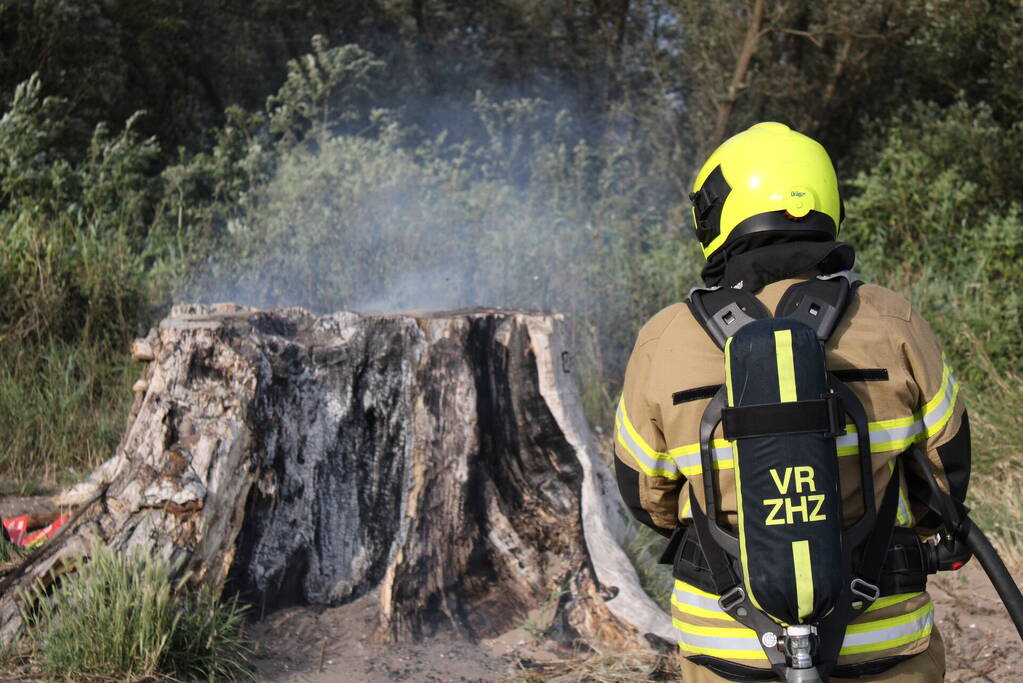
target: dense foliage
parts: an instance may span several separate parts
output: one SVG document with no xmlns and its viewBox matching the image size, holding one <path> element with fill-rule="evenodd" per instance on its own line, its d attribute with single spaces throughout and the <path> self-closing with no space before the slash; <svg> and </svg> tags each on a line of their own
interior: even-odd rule
<svg viewBox="0 0 1023 683">
<path fill-rule="evenodd" d="M 836 159 L 847 199 L 846 237 L 860 248 L 860 272 L 909 295 L 933 322 L 980 412 L 983 457 L 1005 459 L 1023 431 L 1007 404 L 1020 407 L 1020 295 L 1023 255 L 1020 164 L 1023 7 L 1009 0 L 867 0 L 815 3 L 804 0 L 640 0 L 452 2 L 446 0 L 134 2 L 119 0 L 13 0 L 0 5 L 0 328 L 0 470 L 8 487 L 74 476 L 110 452 L 129 396 L 124 347 L 176 301 L 230 299 L 257 305 L 298 304 L 322 310 L 484 305 L 554 309 L 568 314 L 591 417 L 605 426 L 635 330 L 657 308 L 680 299 L 699 276 L 700 258 L 688 235 L 686 191 L 697 162 L 718 140 L 760 119 L 782 120 L 822 140 Z"/>
</svg>

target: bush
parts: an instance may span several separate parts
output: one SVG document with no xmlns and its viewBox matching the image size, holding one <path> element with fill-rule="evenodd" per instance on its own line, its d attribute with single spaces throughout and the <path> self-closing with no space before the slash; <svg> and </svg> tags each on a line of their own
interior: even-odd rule
<svg viewBox="0 0 1023 683">
<path fill-rule="evenodd" d="M 141 140 L 134 132 L 136 117 L 128 121 L 121 132 L 113 135 L 105 125 L 97 125 L 88 147 L 77 156 L 55 144 L 55 140 L 69 123 L 63 119 L 61 102 L 41 96 L 39 82 L 34 78 L 18 87 L 11 109 L 0 118 L 0 290 L 7 294 L 0 299 L 0 341 L 41 340 L 122 342 L 137 330 L 140 321 L 165 300 L 171 267 L 150 231 L 150 220 L 158 190 L 150 176 L 158 148 L 154 140 Z"/>
<path fill-rule="evenodd" d="M 234 601 L 221 605 L 207 588 L 192 593 L 181 580 L 174 580 L 168 563 L 132 552 L 121 554 L 100 545 L 91 559 L 79 562 L 78 572 L 63 577 L 51 597 L 38 587 L 31 596 L 37 608 L 25 615 L 30 637 L 39 645 L 37 662 L 47 674 L 66 677 L 135 680 L 158 675 L 213 679 L 247 674 L 247 651 L 241 634 L 243 609 Z"/>
<path fill-rule="evenodd" d="M 986 357 L 1000 373 L 1019 368 L 1023 362 L 1023 348 L 1018 344 L 1023 331 L 1019 285 L 1023 280 L 1023 219 L 1018 201 L 1023 188 L 1018 170 L 1023 139 L 1023 125 L 1004 125 L 993 120 L 989 108 L 960 103 L 944 109 L 931 105 L 916 105 L 875 126 L 876 135 L 861 143 L 860 163 L 866 168 L 850 182 L 854 195 L 849 201 L 845 235 L 860 251 L 860 271 L 869 279 L 909 294 L 914 304 L 934 326 L 960 378 L 982 387 L 987 374 L 980 361 Z"/>
<path fill-rule="evenodd" d="M 1018 448 L 1023 439 L 1023 381 L 1018 372 L 1023 363 L 1023 321 L 1020 288 L 1023 277 L 1023 217 L 1018 202 L 1023 186 L 1018 170 L 1023 142 L 1023 125 L 996 122 L 988 106 L 959 103 L 946 108 L 918 103 L 873 126 L 875 134 L 862 142 L 857 164 L 865 169 L 849 183 L 855 194 L 847 203 L 846 237 L 860 248 L 860 271 L 866 278 L 905 293 L 935 330 L 963 388 L 963 395 L 971 417 L 974 470 L 971 501 L 977 520 L 1011 561 L 1021 562 L 1019 529 L 1023 527 L 1023 510 L 1014 496 L 977 496 L 977 491 L 1012 490 L 1023 477 Z"/>
</svg>

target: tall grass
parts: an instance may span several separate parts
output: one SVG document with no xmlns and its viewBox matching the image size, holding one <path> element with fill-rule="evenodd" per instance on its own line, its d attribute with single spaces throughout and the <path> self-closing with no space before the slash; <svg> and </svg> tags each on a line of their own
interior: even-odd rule
<svg viewBox="0 0 1023 683">
<path fill-rule="evenodd" d="M 168 563 L 133 552 L 121 554 L 100 545 L 92 558 L 79 564 L 77 572 L 63 577 L 50 597 L 42 587 L 34 590 L 27 601 L 36 607 L 25 612 L 30 634 L 37 646 L 36 662 L 44 673 L 69 679 L 138 680 L 159 676 L 212 680 L 246 675 L 247 650 L 242 635 L 242 609 L 234 602 L 221 606 L 209 591 L 190 592 L 181 581 L 175 581 Z"/>
<path fill-rule="evenodd" d="M 966 386 L 964 393 L 970 414 L 973 451 L 973 471 L 967 503 L 972 507 L 972 516 L 980 528 L 986 533 L 1013 571 L 1023 571 L 1023 493 L 1023 377 L 1017 372 L 999 369 L 983 351 L 983 346 L 978 343 L 975 355 L 975 369 L 984 378 Z"/>
<path fill-rule="evenodd" d="M 126 352 L 100 345 L 51 341 L 47 345 L 9 342 L 0 342 L 0 449 L 0 493 L 31 494 L 40 488 L 76 481 L 112 454 L 124 429 L 128 406 L 132 399 L 131 384 L 138 371 Z"/>
</svg>

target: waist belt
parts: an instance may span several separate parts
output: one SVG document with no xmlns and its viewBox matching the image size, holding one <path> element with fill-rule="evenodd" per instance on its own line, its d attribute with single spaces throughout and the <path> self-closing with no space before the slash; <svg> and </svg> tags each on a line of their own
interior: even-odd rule
<svg viewBox="0 0 1023 683">
<path fill-rule="evenodd" d="M 892 538 L 886 553 L 879 588 L 881 597 L 906 593 L 921 592 L 926 589 L 927 575 L 936 571 L 929 566 L 923 543 L 912 529 L 896 527 L 893 532 Z M 700 547 L 695 529 L 690 525 L 677 528 L 660 560 L 661 564 L 672 564 L 674 577 L 706 592 L 715 593 L 715 583 L 707 562 Z"/>
</svg>

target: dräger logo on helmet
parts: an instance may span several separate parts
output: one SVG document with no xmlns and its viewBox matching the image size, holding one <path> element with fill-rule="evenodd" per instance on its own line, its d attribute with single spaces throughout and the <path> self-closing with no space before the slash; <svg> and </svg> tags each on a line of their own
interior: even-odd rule
<svg viewBox="0 0 1023 683">
<path fill-rule="evenodd" d="M 789 217 L 796 219 L 804 219 L 815 206 L 815 201 L 814 196 L 807 187 L 794 187 L 789 190 L 789 194 L 784 203 L 784 208 Z"/>
</svg>

